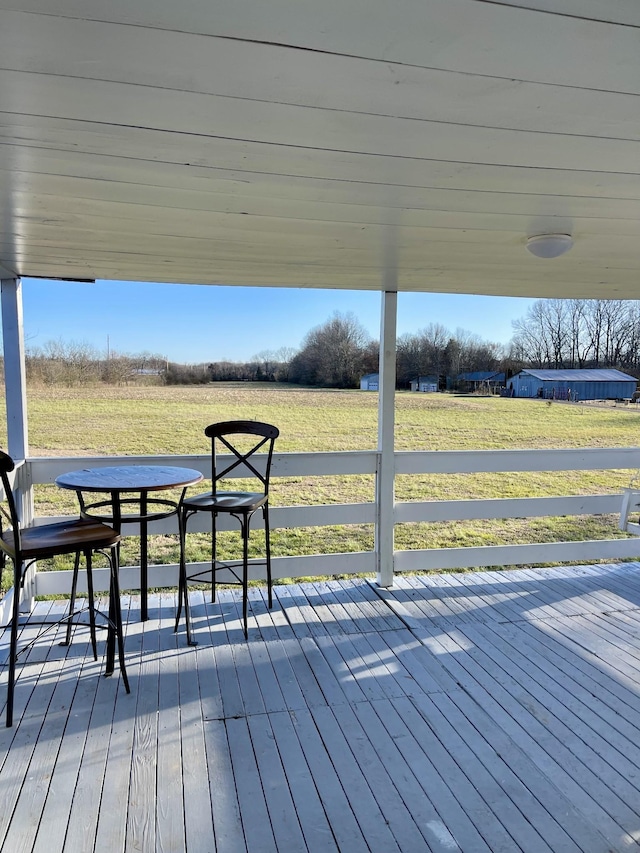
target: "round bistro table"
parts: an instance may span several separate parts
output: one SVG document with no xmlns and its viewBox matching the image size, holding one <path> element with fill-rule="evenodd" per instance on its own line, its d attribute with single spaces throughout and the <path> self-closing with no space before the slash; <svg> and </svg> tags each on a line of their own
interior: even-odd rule
<svg viewBox="0 0 640 853">
<path fill-rule="evenodd" d="M 198 483 L 204 478 L 202 472 L 189 468 L 155 465 L 132 465 L 87 468 L 69 472 L 56 478 L 55 482 L 61 488 L 76 491 L 79 501 L 81 518 L 110 522 L 119 533 L 123 523 L 140 523 L 140 564 L 141 620 L 148 620 L 147 598 L 148 582 L 148 544 L 147 539 L 148 523 L 177 514 L 179 506 L 188 486 Z M 182 492 L 178 500 L 149 496 L 149 493 L 169 490 L 182 487 Z M 109 499 L 86 502 L 85 494 L 109 493 Z"/>
</svg>

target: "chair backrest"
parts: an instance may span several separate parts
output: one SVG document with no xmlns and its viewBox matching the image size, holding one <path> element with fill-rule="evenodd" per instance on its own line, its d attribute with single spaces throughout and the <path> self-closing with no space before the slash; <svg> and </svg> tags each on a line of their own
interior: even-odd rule
<svg viewBox="0 0 640 853">
<path fill-rule="evenodd" d="M 9 474 L 14 471 L 15 467 L 14 460 L 7 454 L 0 450 L 0 477 L 2 484 L 3 500 L 0 504 L 0 535 L 5 527 L 4 521 L 6 521 L 13 531 L 13 540 L 16 553 L 20 550 L 20 526 Z M 5 546 L 0 538 L 0 549 L 5 552 L 11 553 L 11 549 Z"/>
<path fill-rule="evenodd" d="M 217 491 L 219 482 L 233 471 L 240 477 L 256 478 L 261 484 L 263 493 L 268 494 L 269 482 L 274 444 L 279 434 L 278 428 L 272 425 L 255 421 L 236 420 L 211 424 L 205 430 L 205 435 L 212 440 L 212 491 L 214 495 Z M 226 466 L 219 468 L 217 457 L 219 452 L 230 452 L 233 458 Z M 254 456 L 259 453 L 261 457 L 258 461 Z"/>
</svg>

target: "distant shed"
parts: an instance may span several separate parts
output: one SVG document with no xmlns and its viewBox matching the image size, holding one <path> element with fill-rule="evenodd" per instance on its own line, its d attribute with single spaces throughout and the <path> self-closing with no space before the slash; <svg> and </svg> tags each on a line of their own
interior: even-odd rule
<svg viewBox="0 0 640 853">
<path fill-rule="evenodd" d="M 370 373 L 361 377 L 360 384 L 360 390 L 377 391 L 379 390 L 379 373 Z"/>
<path fill-rule="evenodd" d="M 541 397 L 545 399 L 582 400 L 616 399 L 625 400 L 631 399 L 639 382 L 635 378 L 616 369 L 587 369 L 543 370 L 527 369 L 508 380 L 507 391 L 513 390 L 513 396 L 522 397 Z"/>
<path fill-rule="evenodd" d="M 438 375 L 427 375 L 425 376 L 420 376 L 415 379 L 411 380 L 410 387 L 412 391 L 431 393 L 438 391 Z"/>
</svg>

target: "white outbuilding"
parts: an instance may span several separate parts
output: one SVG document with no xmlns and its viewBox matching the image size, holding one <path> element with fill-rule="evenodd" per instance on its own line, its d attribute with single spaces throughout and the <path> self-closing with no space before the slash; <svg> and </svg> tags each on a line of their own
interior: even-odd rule
<svg viewBox="0 0 640 853">
<path fill-rule="evenodd" d="M 370 373 L 361 377 L 360 384 L 360 390 L 377 391 L 379 390 L 379 373 Z"/>
</svg>

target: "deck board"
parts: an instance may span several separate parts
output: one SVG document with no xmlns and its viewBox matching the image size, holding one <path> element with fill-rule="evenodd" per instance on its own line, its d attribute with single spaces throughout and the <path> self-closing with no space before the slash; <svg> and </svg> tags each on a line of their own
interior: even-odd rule
<svg viewBox="0 0 640 853">
<path fill-rule="evenodd" d="M 633 819 L 632 814 L 625 805 L 564 743 L 565 727 L 558 733 L 558 726 L 550 715 L 524 691 L 508 690 L 512 685 L 507 675 L 503 675 L 482 655 L 478 655 L 467 642 L 458 646 L 458 654 L 447 656 L 448 664 L 455 666 L 460 682 L 471 697 L 495 720 L 511 742 L 526 753 L 547 778 L 547 782 L 560 791 L 569 791 L 571 799 L 579 805 L 582 820 L 587 822 L 592 815 L 600 815 L 595 826 L 607 828 L 609 842 L 615 839 L 617 844 L 633 844 L 629 821 Z M 457 648 L 451 638 L 447 638 L 446 647 L 453 651 Z M 470 708 L 466 713 L 469 717 L 474 709 Z M 554 725 L 556 732 L 550 730 L 549 724 Z M 625 849 L 614 845 L 614 849 Z"/>
<path fill-rule="evenodd" d="M 87 719 L 92 716 L 97 696 L 97 688 L 100 682 L 98 668 L 88 663 L 92 658 L 87 658 L 87 666 L 83 668 L 69 712 L 63 739 L 55 759 L 56 764 L 63 763 L 66 769 L 64 776 L 55 786 L 49 788 L 40 821 L 38 818 L 40 810 L 34 809 L 36 831 L 32 840 L 23 846 L 25 850 L 58 851 L 63 851 L 68 823 L 68 818 L 78 787 L 78 779 L 91 725 L 87 726 Z M 100 770 L 97 771 L 97 783 L 100 788 L 102 781 Z M 109 713 L 110 704 L 107 700 L 106 706 Z M 92 668 L 94 672 L 86 672 Z M 12 849 L 20 849 L 16 846 Z"/>
<path fill-rule="evenodd" d="M 241 853 L 248 849 L 243 831 L 240 806 L 235 784 L 230 745 L 228 739 L 228 727 L 224 720 L 210 720 L 205 723 L 204 729 L 208 774 L 209 793 L 211 802 L 211 815 L 205 811 L 196 817 L 197 822 L 204 824 L 210 820 L 215 839 L 216 851 L 229 851 L 229 853 Z M 192 850 L 206 850 L 206 847 L 195 846 Z M 199 781 L 206 788 L 206 781 L 204 777 Z"/>
<path fill-rule="evenodd" d="M 176 637 L 173 631 L 174 596 L 163 594 L 160 598 L 159 655 L 159 685 L 157 723 L 157 797 L 156 812 L 157 850 L 166 853 L 173 853 L 185 849 L 185 822 L 183 802 L 182 757 L 180 731 L 181 715 L 178 659 Z"/>
<path fill-rule="evenodd" d="M 96 677 L 95 699 L 87 729 L 87 736 L 78 773 L 74 797 L 70 807 L 63 812 L 66 819 L 66 835 L 60 849 L 70 851 L 92 849 L 96 834 L 115 709 L 116 691 L 108 679 Z M 34 853 L 52 853 L 49 838 L 49 824 L 44 814 L 34 849 Z"/>
<path fill-rule="evenodd" d="M 196 656 L 183 642 L 183 638 L 178 638 L 177 647 L 180 723 L 180 743 L 182 751 L 181 772 L 183 791 L 185 835 L 185 850 L 200 850 L 210 853 L 215 850 L 215 839 L 211 814 L 211 801 L 209 787 L 205 728 L 208 720 L 220 718 L 220 713 L 212 712 L 212 706 L 208 699 L 209 690 L 213 688 L 217 695 L 217 683 L 214 677 L 215 669 L 211 647 L 204 647 Z M 202 664 L 203 682 L 201 686 L 198 662 Z"/>
<path fill-rule="evenodd" d="M 132 848 L 157 850 L 156 838 L 156 809 L 158 776 L 156 772 L 158 761 L 158 720 L 160 688 L 160 612 L 158 596 L 150 596 L 148 603 L 148 620 L 143 627 L 142 650 L 139 668 L 136 712 L 133 722 L 133 734 L 132 757 L 130 767 L 130 788 L 127 817 L 126 836 Z"/>
<path fill-rule="evenodd" d="M 305 840 L 306 848 L 310 851 L 337 851 L 338 849 L 318 788 L 314 782 L 295 728 L 292 716 L 287 713 L 280 712 L 270 715 L 271 726 L 284 768 L 295 810 Z"/>
<path fill-rule="evenodd" d="M 235 785 L 247 849 L 251 853 L 271 853 L 277 849 L 268 812 L 265 791 L 249 729 L 249 721 L 252 717 L 248 717 L 226 719 L 225 723 Z M 225 785 L 231 788 L 232 780 L 226 780 Z"/>
<path fill-rule="evenodd" d="M 77 765 L 77 744 L 78 726 L 72 724 L 76 719 L 75 715 L 87 708 L 87 690 L 84 682 L 62 676 L 57 678 L 46 715 L 28 762 L 28 778 L 50 778 L 53 774 L 57 759 L 66 763 L 65 776 L 55 788 L 45 785 L 24 785 L 17 800 L 5 842 L 7 851 L 28 851 L 32 849 L 42 814 L 49 814 L 51 823 L 52 841 L 58 840 L 62 831 L 62 839 L 67 826 L 61 827 L 60 822 L 63 817 L 47 808 L 49 794 L 64 801 L 75 786 L 75 769 Z M 78 656 L 71 660 L 65 660 L 65 665 L 77 673 L 80 667 Z M 66 652 L 54 650 L 51 662 L 59 662 L 67 657 Z M 77 654 L 84 656 L 87 650 L 86 642 L 76 647 Z M 71 724 L 70 730 L 65 731 L 68 720 Z M 79 696 L 75 686 L 80 686 Z M 92 689 L 95 693 L 95 678 Z M 63 732 L 66 736 L 62 741 Z"/>
<path fill-rule="evenodd" d="M 615 804 L 615 812 L 622 826 L 633 834 L 633 820 L 628 811 L 639 798 L 637 789 L 628 780 L 630 775 L 636 773 L 633 763 L 600 736 L 596 717 L 587 706 L 572 702 L 568 691 L 564 691 L 565 701 L 574 708 L 569 707 L 538 684 L 532 674 L 532 668 L 526 659 L 522 670 L 523 661 L 515 660 L 517 653 L 513 653 L 513 662 L 497 648 L 496 636 L 483 645 L 483 664 L 501 680 L 510 696 L 516 699 L 519 705 L 527 706 L 549 735 L 555 738 L 572 757 L 576 761 L 581 763 L 580 777 L 585 779 L 585 786 L 595 794 L 595 785 L 588 780 L 597 780 L 597 788 L 608 796 L 610 802 Z M 611 729 L 607 728 L 611 740 L 617 740 L 611 736 Z M 494 664 L 500 667 L 500 671 L 494 669 Z"/>
<path fill-rule="evenodd" d="M 274 836 L 275 850 L 299 850 L 305 847 L 304 837 L 296 811 L 284 768 L 268 715 L 260 714 L 248 717 L 249 734 L 256 759 L 258 771 L 265 795 L 269 823 Z M 269 827 L 264 827 L 262 831 L 267 832 Z"/>
<path fill-rule="evenodd" d="M 76 629 L 70 648 L 58 646 L 61 634 L 41 637 L 19 664 L 13 729 L 0 728 L 0 853 L 123 852 L 136 849 L 166 853 L 250 853 L 340 851 L 378 853 L 620 853 L 640 848 L 640 563 L 476 573 L 398 577 L 393 588 L 384 591 L 367 580 L 316 581 L 274 589 L 274 608 L 268 610 L 265 589 L 251 588 L 248 642 L 244 640 L 239 592 L 221 588 L 214 604 L 202 590 L 189 593 L 196 647 L 186 646 L 183 622 L 174 634 L 175 593 L 150 595 L 149 620 L 141 624 L 139 597 L 123 596 L 130 695 L 125 694 L 119 675 L 103 678 L 106 631 L 98 632 L 99 661 L 93 662 L 86 625 Z M 31 617 L 53 619 L 64 612 L 64 603 L 41 602 Z"/>
<path fill-rule="evenodd" d="M 97 818 L 95 850 L 124 850 L 127 836 L 127 821 L 130 798 L 130 783 L 138 693 L 140 685 L 139 671 L 142 655 L 142 631 L 138 629 L 139 610 L 134 613 L 129 605 L 125 612 L 132 629 L 127 632 L 127 660 L 131 660 L 129 671 L 131 694 L 126 694 L 119 678 L 113 676 L 102 681 L 112 690 L 117 690 L 101 799 Z M 68 845 L 65 849 L 71 852 L 78 849 Z M 135 603 L 130 597 L 126 602 L 130 605 Z M 84 820 L 80 813 L 76 820 Z M 91 770 L 89 766 L 87 773 L 90 779 Z"/>
</svg>

